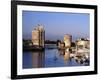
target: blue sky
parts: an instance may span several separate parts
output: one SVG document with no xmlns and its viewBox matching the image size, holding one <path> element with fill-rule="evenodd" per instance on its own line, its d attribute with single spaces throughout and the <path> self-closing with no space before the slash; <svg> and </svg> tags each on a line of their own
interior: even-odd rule
<svg viewBox="0 0 100 80">
<path fill-rule="evenodd" d="M 90 18 L 89 14 L 83 13 L 85 14 L 79 13 L 66 13 L 62 12 L 64 13 L 58 12 L 41 12 L 37 11 L 39 12 L 31 11 L 23 11 L 22 16 L 22 20 L 23 32 L 22 30 L 23 34 L 23 38 L 26 39 L 31 39 L 31 35 L 32 31 L 37 24 L 43 24 L 44 26 L 45 31 L 45 35 L 46 39 L 54 40 L 61 39 L 59 40 L 63 39 L 64 34 L 71 34 L 74 41 L 75 40 L 78 38 L 85 37 L 85 38 L 88 37 L 89 39 L 89 29 L 90 31 L 89 16 Z"/>
</svg>

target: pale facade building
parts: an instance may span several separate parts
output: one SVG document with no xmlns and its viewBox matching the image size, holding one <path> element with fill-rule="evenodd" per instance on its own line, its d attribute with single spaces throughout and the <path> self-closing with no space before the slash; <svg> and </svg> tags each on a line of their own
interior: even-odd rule
<svg viewBox="0 0 100 80">
<path fill-rule="evenodd" d="M 66 48 L 70 48 L 71 46 L 72 40 L 72 36 L 68 34 L 64 35 L 64 40 L 65 46 Z"/>
<path fill-rule="evenodd" d="M 79 48 L 88 48 L 89 50 L 90 46 L 90 40 L 84 39 L 80 39 L 76 41 L 76 46 Z"/>
<path fill-rule="evenodd" d="M 44 46 L 45 42 L 44 44 L 45 40 L 45 31 L 43 27 L 43 25 L 37 25 L 36 28 L 33 29 L 32 34 L 32 41 L 33 45 L 44 47 Z"/>
</svg>

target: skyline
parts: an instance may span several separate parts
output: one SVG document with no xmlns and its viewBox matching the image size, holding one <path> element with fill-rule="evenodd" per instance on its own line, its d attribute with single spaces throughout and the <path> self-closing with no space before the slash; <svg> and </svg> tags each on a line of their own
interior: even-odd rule
<svg viewBox="0 0 100 80">
<path fill-rule="evenodd" d="M 23 32 L 22 30 L 23 34 L 23 39 L 31 39 L 32 30 L 39 24 L 45 25 L 44 26 L 45 32 L 45 36 L 46 40 L 55 40 L 59 39 L 62 40 L 65 34 L 69 34 L 72 35 L 72 39 L 75 40 L 78 38 L 82 38 L 81 37 L 85 38 L 89 38 L 89 16 L 90 18 L 89 14 L 83 13 L 85 14 L 79 13 L 66 13 L 62 12 L 64 13 L 60 12 L 41 12 L 37 11 L 39 12 L 33 11 L 23 11 L 22 14 L 22 22 L 23 30 L 22 28 Z"/>
</svg>

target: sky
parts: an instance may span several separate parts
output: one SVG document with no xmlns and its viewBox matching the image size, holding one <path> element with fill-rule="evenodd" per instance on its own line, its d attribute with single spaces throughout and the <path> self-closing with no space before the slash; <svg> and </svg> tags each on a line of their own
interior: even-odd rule
<svg viewBox="0 0 100 80">
<path fill-rule="evenodd" d="M 23 32 L 22 30 L 23 34 L 23 39 L 31 39 L 32 34 L 32 30 L 39 24 L 45 25 L 44 26 L 45 32 L 45 36 L 46 40 L 56 40 L 58 39 L 63 40 L 63 38 L 65 34 L 69 34 L 72 35 L 72 39 L 73 41 L 79 38 L 89 38 L 90 24 L 89 25 L 90 20 L 89 19 L 90 15 L 86 13 L 75 13 L 59 12 L 45 12 L 41 11 L 43 12 L 35 11 L 23 11 L 22 14 L 22 22 L 23 30 L 22 28 Z"/>
</svg>

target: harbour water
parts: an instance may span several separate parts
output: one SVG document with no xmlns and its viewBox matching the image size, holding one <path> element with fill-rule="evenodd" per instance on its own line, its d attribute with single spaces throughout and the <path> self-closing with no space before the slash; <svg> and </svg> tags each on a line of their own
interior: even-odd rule
<svg viewBox="0 0 100 80">
<path fill-rule="evenodd" d="M 43 51 L 27 51 L 25 52 L 24 50 L 23 55 L 23 67 L 24 69 L 31 68 L 45 68 L 50 67 L 48 68 L 53 67 L 68 67 L 71 66 L 69 67 L 82 66 L 89 66 L 89 58 L 87 59 L 85 55 L 84 55 L 80 57 L 81 56 L 77 57 L 71 57 L 72 54 L 71 53 L 67 51 L 63 50 L 59 50 L 56 48 L 57 47 L 53 45 L 53 48 L 49 47 L 50 48 L 45 48 L 45 50 Z M 76 54 L 74 53 L 73 53 L 74 56 Z M 81 53 L 79 54 L 83 54 L 85 53 Z M 84 54 L 88 54 L 90 53 L 86 53 Z"/>
</svg>

